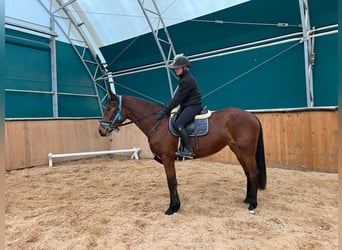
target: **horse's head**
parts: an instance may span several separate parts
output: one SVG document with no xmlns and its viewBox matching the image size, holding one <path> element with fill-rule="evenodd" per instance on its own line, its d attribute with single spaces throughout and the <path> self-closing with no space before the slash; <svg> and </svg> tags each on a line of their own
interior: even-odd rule
<svg viewBox="0 0 342 250">
<path fill-rule="evenodd" d="M 99 126 L 98 130 L 101 136 L 108 136 L 113 130 L 118 131 L 119 131 L 119 126 L 125 119 L 122 115 L 122 97 L 116 95 L 110 91 L 109 92 L 109 98 L 106 105 L 104 112 L 104 114 Z"/>
</svg>

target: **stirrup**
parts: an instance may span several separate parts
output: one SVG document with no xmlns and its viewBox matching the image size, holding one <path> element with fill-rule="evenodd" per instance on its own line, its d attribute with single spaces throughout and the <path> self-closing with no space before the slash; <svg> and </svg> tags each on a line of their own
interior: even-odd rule
<svg viewBox="0 0 342 250">
<path fill-rule="evenodd" d="M 186 150 L 182 151 L 178 151 L 176 152 L 176 156 L 183 158 L 192 159 L 194 158 L 194 154 L 190 151 Z"/>
</svg>

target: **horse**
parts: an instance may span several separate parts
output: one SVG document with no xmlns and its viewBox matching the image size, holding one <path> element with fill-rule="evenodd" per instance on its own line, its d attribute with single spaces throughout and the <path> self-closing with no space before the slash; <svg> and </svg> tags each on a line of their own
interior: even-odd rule
<svg viewBox="0 0 342 250">
<path fill-rule="evenodd" d="M 236 156 L 243 169 L 247 179 L 247 189 L 246 196 L 243 202 L 249 204 L 248 209 L 249 213 L 254 214 L 257 206 L 257 195 L 258 189 L 263 190 L 266 188 L 266 169 L 262 125 L 258 118 L 253 114 L 247 111 L 240 109 L 231 107 L 212 112 L 209 122 L 209 130 L 208 134 L 197 138 L 199 147 L 195 147 L 195 138 L 190 138 L 194 151 L 194 159 L 205 157 L 216 153 L 226 146 L 229 146 L 232 151 Z M 170 198 L 170 203 L 168 208 L 165 212 L 166 215 L 171 215 L 179 210 L 181 205 L 177 189 L 177 181 L 175 165 L 176 158 L 175 153 L 178 148 L 178 138 L 170 133 L 168 125 L 168 118 L 166 117 L 160 120 L 155 119 L 155 114 L 163 107 L 136 97 L 116 95 L 109 90 L 108 97 L 103 116 L 98 129 L 100 135 L 104 137 L 109 135 L 113 130 L 118 132 L 120 127 L 133 123 L 144 133 L 148 140 L 151 151 L 157 161 L 163 164 L 166 175 Z"/>
</svg>

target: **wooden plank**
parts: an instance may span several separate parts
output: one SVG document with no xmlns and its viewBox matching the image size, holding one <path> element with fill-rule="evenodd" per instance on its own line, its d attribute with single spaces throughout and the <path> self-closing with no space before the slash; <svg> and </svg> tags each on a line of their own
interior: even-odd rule
<svg viewBox="0 0 342 250">
<path fill-rule="evenodd" d="M 311 114 L 312 126 L 311 132 L 312 140 L 312 148 L 313 168 L 316 170 L 326 171 L 330 172 L 337 169 L 338 133 L 338 121 L 337 112 L 335 113 L 332 112 L 327 114 L 324 112 L 319 112 Z"/>
<path fill-rule="evenodd" d="M 16 166 L 20 165 L 24 166 L 27 162 L 25 157 L 26 155 L 25 148 L 24 143 L 25 145 L 25 133 L 24 128 L 22 123 L 19 124 L 15 122 L 9 121 L 5 123 L 5 140 L 6 162 L 6 166 L 10 166 L 12 164 Z"/>
</svg>

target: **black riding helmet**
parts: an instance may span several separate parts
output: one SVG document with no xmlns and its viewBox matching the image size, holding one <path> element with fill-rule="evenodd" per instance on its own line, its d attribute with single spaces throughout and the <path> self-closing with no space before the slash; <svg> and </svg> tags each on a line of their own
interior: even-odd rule
<svg viewBox="0 0 342 250">
<path fill-rule="evenodd" d="M 190 66 L 190 62 L 188 58 L 182 55 L 176 55 L 175 58 L 174 58 L 172 63 L 167 66 L 170 68 L 177 68 L 188 67 Z"/>
</svg>

